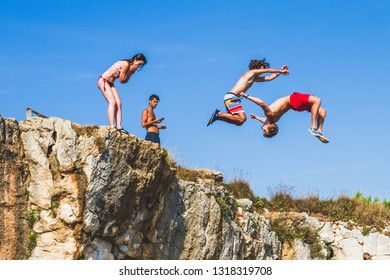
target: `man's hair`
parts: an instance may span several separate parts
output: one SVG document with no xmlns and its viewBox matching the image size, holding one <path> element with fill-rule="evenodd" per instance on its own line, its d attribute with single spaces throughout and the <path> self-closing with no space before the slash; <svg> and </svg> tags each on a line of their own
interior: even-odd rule
<svg viewBox="0 0 390 280">
<path fill-rule="evenodd" d="M 251 60 L 249 64 L 249 68 L 250 70 L 255 69 L 261 69 L 262 67 L 265 68 L 269 68 L 270 66 L 271 65 L 267 62 L 266 61 L 265 57 L 264 59 L 260 60 Z"/>
<path fill-rule="evenodd" d="M 153 94 L 149 97 L 149 101 L 153 101 L 151 100 L 156 99 L 158 102 L 160 100 L 159 96 L 155 95 L 157 94 Z"/>
<path fill-rule="evenodd" d="M 267 138 L 271 138 L 275 136 L 278 132 L 278 128 L 277 124 L 273 123 L 268 126 L 268 132 L 263 132 L 263 136 Z"/>
</svg>

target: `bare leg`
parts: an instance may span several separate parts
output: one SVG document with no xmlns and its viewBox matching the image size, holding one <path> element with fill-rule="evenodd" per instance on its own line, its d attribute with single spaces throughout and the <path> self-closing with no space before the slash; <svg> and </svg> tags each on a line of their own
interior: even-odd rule
<svg viewBox="0 0 390 280">
<path fill-rule="evenodd" d="M 113 87 L 111 88 L 114 98 L 115 98 L 116 106 L 115 111 L 116 127 L 119 129 L 123 128 L 122 127 L 122 102 L 120 97 L 115 87 Z"/>
<path fill-rule="evenodd" d="M 107 109 L 108 115 L 108 119 L 110 127 L 113 128 L 115 127 L 114 121 L 116 109 L 117 106 L 115 98 L 110 86 L 106 83 L 105 90 L 104 89 L 104 83 L 103 79 L 99 79 L 98 83 L 98 87 L 101 91 L 104 97 L 108 103 L 108 111 Z"/>
<path fill-rule="evenodd" d="M 246 121 L 246 116 L 244 112 L 241 112 L 237 114 L 233 114 L 229 113 L 219 112 L 218 115 L 218 120 L 221 120 L 235 125 L 240 126 Z"/>
<path fill-rule="evenodd" d="M 319 111 L 319 110 L 321 103 L 321 99 L 315 96 L 311 96 L 309 97 L 309 101 L 312 105 L 311 112 L 311 128 L 313 129 L 317 129 L 317 119 Z"/>
<path fill-rule="evenodd" d="M 326 110 L 324 108 L 320 107 L 319 110 L 317 121 L 318 131 L 322 133 L 322 128 L 325 120 L 326 114 Z"/>
</svg>

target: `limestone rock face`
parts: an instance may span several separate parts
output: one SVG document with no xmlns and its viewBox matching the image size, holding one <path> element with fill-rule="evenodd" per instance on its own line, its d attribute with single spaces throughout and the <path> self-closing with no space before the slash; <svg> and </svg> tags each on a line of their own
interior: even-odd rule
<svg viewBox="0 0 390 280">
<path fill-rule="evenodd" d="M 280 254 L 280 243 L 264 217 L 250 211 L 244 206 L 237 206 L 224 188 L 219 185 L 223 178 L 219 172 L 203 170 L 195 171 L 211 174 L 207 180 L 183 181 L 177 177 L 175 167 L 169 163 L 166 152 L 155 144 L 111 130 L 107 127 L 83 126 L 57 118 L 31 118 L 18 124 L 15 120 L 0 118 L 0 259 L 277 259 Z"/>
<path fill-rule="evenodd" d="M 5 119 L 0 116 L 0 259 L 23 259 L 27 258 L 28 251 L 27 246 L 29 233 L 27 221 L 27 208 L 28 202 L 27 189 L 27 185 L 26 181 L 29 176 L 28 171 L 21 159 L 23 155 L 23 146 L 19 138 L 19 126 L 15 119 Z"/>
</svg>

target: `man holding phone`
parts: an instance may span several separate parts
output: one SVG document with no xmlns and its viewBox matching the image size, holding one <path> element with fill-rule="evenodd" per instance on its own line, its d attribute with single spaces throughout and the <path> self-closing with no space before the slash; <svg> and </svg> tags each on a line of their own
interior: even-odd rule
<svg viewBox="0 0 390 280">
<path fill-rule="evenodd" d="M 159 130 L 162 129 L 166 129 L 165 125 L 158 126 L 160 125 L 156 125 L 160 123 L 165 119 L 163 118 L 156 119 L 156 117 L 154 113 L 154 109 L 156 108 L 158 103 L 160 99 L 157 95 L 154 94 L 149 97 L 149 106 L 143 111 L 142 116 L 142 120 L 141 124 L 143 128 L 146 128 L 146 132 L 147 132 L 145 139 L 145 140 L 160 144 Z"/>
</svg>

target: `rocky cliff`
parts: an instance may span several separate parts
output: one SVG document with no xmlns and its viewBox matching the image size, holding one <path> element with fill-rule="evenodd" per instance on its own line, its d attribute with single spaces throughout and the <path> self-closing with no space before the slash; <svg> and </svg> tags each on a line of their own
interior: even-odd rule
<svg viewBox="0 0 390 280">
<path fill-rule="evenodd" d="M 323 222 L 303 214 L 292 213 L 286 214 L 290 220 L 312 228 L 316 232 L 320 255 L 314 255 L 309 245 L 299 241 L 287 244 L 282 244 L 271 227 L 271 220 L 280 219 L 282 213 L 268 213 L 261 215 L 252 211 L 251 201 L 244 199 L 238 200 L 231 196 L 221 184 L 223 177 L 219 172 L 207 170 L 192 170 L 198 179 L 191 181 L 185 181 L 177 177 L 175 166 L 168 159 L 166 151 L 155 144 L 111 130 L 107 127 L 83 126 L 56 118 L 32 118 L 19 123 L 13 119 L 5 119 L 0 116 L 0 259 L 311 259 L 315 258 L 356 259 L 390 259 L 390 239 L 385 233 L 373 232 L 366 236 L 362 235 L 356 226 L 348 227 L 340 223 Z"/>
</svg>

